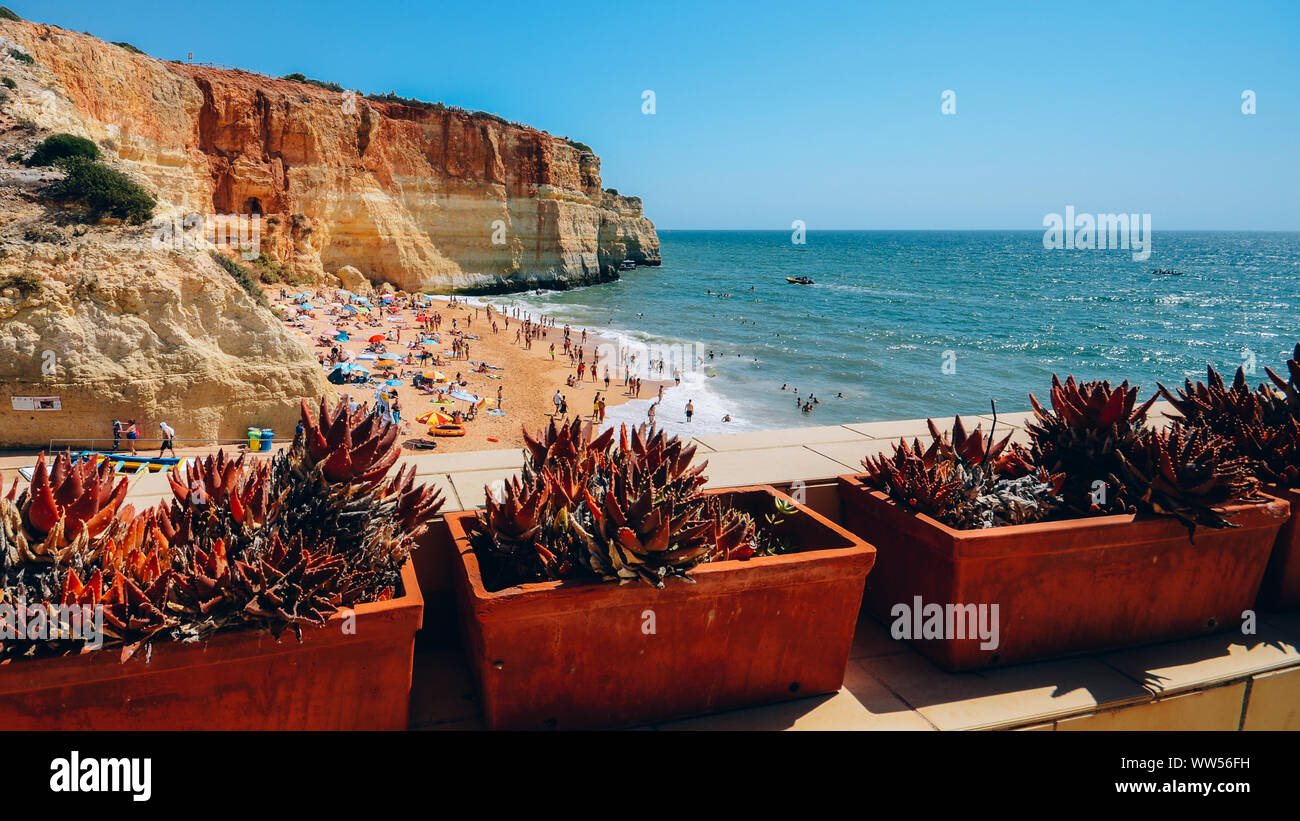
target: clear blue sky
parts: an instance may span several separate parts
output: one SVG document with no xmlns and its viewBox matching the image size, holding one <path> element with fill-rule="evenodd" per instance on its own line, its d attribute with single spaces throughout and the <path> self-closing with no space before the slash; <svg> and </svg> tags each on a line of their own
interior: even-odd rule
<svg viewBox="0 0 1300 821">
<path fill-rule="evenodd" d="M 401 2 L 397 0 L 222 3 L 3 0 L 24 17 L 135 44 L 156 57 L 224 63 L 276 75 L 295 71 L 367 92 L 389 92 L 491 112 L 587 143 L 602 157 L 605 186 L 644 197 L 647 213 L 662 228 L 787 228 L 801 218 L 810 228 L 1040 228 L 1045 214 L 1073 205 L 1081 212 L 1150 212 L 1155 230 L 1200 228 L 1300 230 L 1300 2 L 886 3 L 755 2 Z M 957 116 L 940 115 L 943 90 L 956 91 Z M 1257 92 L 1257 114 L 1240 113 L 1245 88 Z M 642 115 L 642 91 L 656 93 L 656 114 Z"/>
</svg>

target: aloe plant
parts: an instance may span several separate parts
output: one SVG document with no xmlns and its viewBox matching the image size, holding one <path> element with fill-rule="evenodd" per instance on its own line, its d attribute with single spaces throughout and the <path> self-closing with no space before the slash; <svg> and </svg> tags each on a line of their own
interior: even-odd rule
<svg viewBox="0 0 1300 821">
<path fill-rule="evenodd" d="M 1058 495 L 1063 479 L 1034 465 L 1026 450 L 1010 442 L 1010 434 L 995 442 L 992 432 L 984 436 L 979 425 L 968 433 L 959 415 L 954 420 L 950 434 L 940 430 L 932 420 L 926 420 L 933 440 L 926 449 L 915 438 L 910 446 L 902 439 L 890 455 L 880 454 L 862 460 L 869 484 L 887 493 L 895 502 L 958 529 L 983 528 L 1040 521 L 1048 517 L 1060 504 Z"/>
<path fill-rule="evenodd" d="M 1053 374 L 1050 396 L 1051 411 L 1043 408 L 1031 392 L 1030 399 L 1036 419 L 1027 429 L 1032 441 L 1031 460 L 1051 473 L 1065 476 L 1061 492 L 1066 509 L 1080 516 L 1128 512 L 1135 508 L 1134 496 L 1118 475 L 1122 462 L 1121 455 L 1131 449 L 1141 431 L 1145 429 L 1147 413 L 1159 394 L 1139 405 L 1137 401 L 1139 390 L 1125 382 L 1115 389 L 1106 381 L 1076 383 L 1072 375 L 1063 383 Z"/>
<path fill-rule="evenodd" d="M 197 640 L 221 630 L 252 627 L 279 633 L 322 624 L 340 608 L 393 597 L 413 545 L 443 503 L 435 489 L 414 484 L 414 467 L 388 476 L 397 456 L 396 427 L 378 415 L 350 412 L 341 403 L 330 413 L 322 399 L 318 418 L 302 403 L 303 430 L 290 448 L 269 459 L 231 458 L 222 451 L 168 474 L 174 499 L 139 513 L 124 502 L 126 483 L 111 484 L 111 469 L 58 457 L 50 470 L 39 456 L 30 488 L 18 496 L 15 486 L 0 502 L 0 600 L 23 599 L 29 606 L 57 604 L 103 607 L 106 646 L 121 647 L 123 660 L 157 640 Z M 78 649 L 65 643 L 42 644 L 0 643 L 0 659 L 19 653 L 64 652 Z"/>
<path fill-rule="evenodd" d="M 1242 368 L 1238 369 L 1229 387 L 1211 365 L 1207 368 L 1206 383 L 1185 380 L 1183 389 L 1171 391 L 1160 384 L 1160 392 L 1175 408 L 1186 425 L 1211 432 L 1228 440 L 1233 453 L 1247 460 L 1256 476 L 1270 484 L 1291 488 L 1300 484 L 1300 396 L 1297 392 L 1296 378 L 1300 365 L 1294 358 L 1287 363 L 1291 379 L 1285 380 L 1269 369 L 1265 368 L 1276 388 L 1263 383 L 1251 391 Z M 1296 356 L 1300 356 L 1300 346 L 1296 346 Z"/>
<path fill-rule="evenodd" d="M 586 578 L 646 582 L 661 588 L 671 576 L 690 582 L 689 571 L 702 562 L 747 558 L 777 549 L 769 535 L 748 514 L 728 508 L 702 492 L 706 463 L 693 465 L 696 448 L 651 427 L 620 428 L 617 447 L 613 442 L 613 428 L 596 437 L 590 424 L 577 420 L 565 427 L 554 421 L 535 436 L 525 430 L 525 464 L 519 478 L 508 481 L 498 495 L 488 489 L 486 506 L 469 526 L 486 585 L 492 590 L 534 581 Z"/>
</svg>

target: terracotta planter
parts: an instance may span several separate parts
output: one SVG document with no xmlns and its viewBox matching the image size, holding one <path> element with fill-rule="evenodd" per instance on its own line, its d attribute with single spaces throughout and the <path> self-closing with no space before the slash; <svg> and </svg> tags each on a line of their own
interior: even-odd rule
<svg viewBox="0 0 1300 821">
<path fill-rule="evenodd" d="M 801 505 L 797 515 L 788 516 L 780 529 L 803 550 L 788 555 L 703 564 L 691 571 L 694 584 L 670 578 L 662 591 L 645 584 L 594 581 L 532 583 L 489 593 L 482 585 L 479 566 L 464 529 L 474 512 L 448 514 L 445 518 L 458 559 L 453 563 L 466 646 L 489 728 L 523 729 L 619 727 L 837 691 L 842 685 L 861 597 L 861 587 L 874 559 L 875 549 Z M 736 505 L 766 512 L 776 492 L 767 485 L 723 491 Z"/>
<path fill-rule="evenodd" d="M 278 643 L 266 632 L 247 630 L 215 635 L 206 645 L 157 642 L 148 663 L 141 655 L 121 664 L 119 650 L 113 649 L 76 656 L 14 661 L 0 666 L 0 730 L 403 730 L 408 722 L 414 639 L 421 622 L 422 599 L 411 562 L 402 570 L 403 596 L 387 601 L 355 607 L 355 632 L 345 635 L 343 618 L 336 615 L 322 628 L 304 630 L 302 643 L 287 631 Z"/>
<path fill-rule="evenodd" d="M 1290 509 L 1285 499 L 1227 509 L 1239 528 L 1224 530 L 1198 528 L 1193 545 L 1184 526 L 1172 518 L 1122 515 L 964 531 L 955 530 L 927 516 L 908 512 L 852 476 L 841 476 L 846 528 L 873 542 L 878 548 L 878 559 L 864 598 L 871 613 L 939 666 L 951 671 L 988 667 L 1185 637 L 1239 626 L 1243 611 L 1253 606 L 1273 542 Z M 970 616 L 947 623 L 948 606 L 985 605 L 985 627 L 993 626 L 993 605 L 997 605 L 997 645 L 972 634 Z M 945 607 L 942 638 L 925 630 L 925 605 Z M 916 631 L 917 596 L 921 603 L 922 631 Z M 902 618 L 910 618 L 912 636 L 904 635 Z M 961 635 L 956 630 L 959 621 L 966 628 Z"/>
<path fill-rule="evenodd" d="M 1300 609 L 1300 493 L 1291 489 L 1269 486 L 1264 489 L 1268 494 L 1284 499 L 1291 505 L 1292 514 L 1280 530 L 1273 548 L 1257 601 L 1257 607 L 1263 610 L 1280 611 Z"/>
</svg>

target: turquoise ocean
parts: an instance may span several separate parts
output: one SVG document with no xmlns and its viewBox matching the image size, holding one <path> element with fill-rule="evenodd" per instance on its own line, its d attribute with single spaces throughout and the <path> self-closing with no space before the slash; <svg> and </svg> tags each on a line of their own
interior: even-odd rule
<svg viewBox="0 0 1300 821">
<path fill-rule="evenodd" d="M 789 231 L 661 231 L 662 267 L 625 272 L 619 281 L 566 291 L 544 291 L 485 299 L 499 306 L 507 303 L 624 341 L 698 351 L 704 365 L 684 368 L 682 385 L 667 389 L 656 419 L 671 431 L 701 434 L 985 412 L 994 398 L 1000 411 L 1027 410 L 1029 391 L 1044 400 L 1053 374 L 1132 382 L 1146 393 L 1203 375 L 1208 362 L 1229 376 L 1244 364 L 1262 381 L 1266 364 L 1279 371 L 1300 337 L 1300 233 L 1154 232 L 1149 259 L 1135 261 L 1130 250 L 1046 250 L 1041 231 L 809 231 L 804 244 L 795 244 Z M 611 421 L 645 421 L 648 398 L 611 410 Z M 808 415 L 795 408 L 795 392 L 822 400 Z M 682 411 L 688 398 L 696 407 L 695 420 L 687 427 Z M 789 285 L 787 276 L 809 276 L 814 285 Z"/>
</svg>

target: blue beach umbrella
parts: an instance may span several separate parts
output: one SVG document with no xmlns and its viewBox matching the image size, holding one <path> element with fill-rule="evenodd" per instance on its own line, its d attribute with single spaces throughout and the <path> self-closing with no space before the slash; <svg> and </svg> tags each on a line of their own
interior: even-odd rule
<svg viewBox="0 0 1300 821">
<path fill-rule="evenodd" d="M 395 387 L 399 387 L 404 384 L 401 380 L 395 379 L 391 379 L 383 383 L 387 386 Z"/>
</svg>

